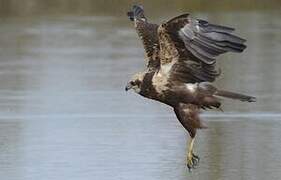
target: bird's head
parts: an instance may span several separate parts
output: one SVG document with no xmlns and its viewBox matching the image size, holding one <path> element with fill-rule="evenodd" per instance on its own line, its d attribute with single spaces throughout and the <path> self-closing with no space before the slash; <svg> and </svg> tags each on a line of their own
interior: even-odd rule
<svg viewBox="0 0 281 180">
<path fill-rule="evenodd" d="M 139 73 L 135 74 L 127 84 L 125 88 L 126 91 L 130 90 L 131 89 L 132 89 L 137 93 L 139 94 L 141 90 L 141 84 L 142 84 L 145 73 L 143 72 L 141 73 Z"/>
</svg>

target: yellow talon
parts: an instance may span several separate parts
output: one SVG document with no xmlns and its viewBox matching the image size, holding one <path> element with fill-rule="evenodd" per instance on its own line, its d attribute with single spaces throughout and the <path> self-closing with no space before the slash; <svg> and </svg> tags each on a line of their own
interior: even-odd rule
<svg viewBox="0 0 281 180">
<path fill-rule="evenodd" d="M 194 154 L 193 153 L 194 140 L 196 139 L 192 138 L 189 144 L 187 156 L 187 166 L 189 170 L 190 171 L 197 166 L 199 161 L 199 157 Z"/>
</svg>

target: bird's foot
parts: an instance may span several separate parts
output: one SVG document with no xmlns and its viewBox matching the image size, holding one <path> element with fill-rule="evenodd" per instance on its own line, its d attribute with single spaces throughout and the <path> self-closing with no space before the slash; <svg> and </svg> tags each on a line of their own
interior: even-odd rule
<svg viewBox="0 0 281 180">
<path fill-rule="evenodd" d="M 196 168 L 199 164 L 200 159 L 199 156 L 198 156 L 193 153 L 189 153 L 187 157 L 187 166 L 189 170 L 190 173 L 192 170 L 192 169 L 196 169 Z"/>
</svg>

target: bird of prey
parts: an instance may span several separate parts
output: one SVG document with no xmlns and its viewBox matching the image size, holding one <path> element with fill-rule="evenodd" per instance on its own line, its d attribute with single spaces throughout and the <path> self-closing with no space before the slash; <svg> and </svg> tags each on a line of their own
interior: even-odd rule
<svg viewBox="0 0 281 180">
<path fill-rule="evenodd" d="M 209 23 L 208 21 L 194 18 L 187 14 L 183 14 L 173 18 L 159 25 L 151 23 L 145 18 L 143 7 L 135 4 L 127 14 L 130 20 L 134 22 L 134 26 L 144 46 L 147 61 L 145 70 L 134 75 L 125 88 L 127 90 L 132 89 L 137 93 L 144 97 L 155 100 L 168 105 L 173 108 L 177 118 L 185 129 L 186 129 L 191 137 L 187 154 L 187 167 L 190 170 L 196 167 L 199 161 L 199 157 L 193 153 L 194 141 L 197 129 L 206 128 L 199 116 L 200 109 L 207 109 L 220 108 L 222 98 L 228 98 L 248 102 L 252 102 L 257 101 L 255 97 L 250 96 L 219 89 L 211 83 L 220 75 L 220 71 L 216 67 L 216 57 L 227 52 L 234 52 L 241 53 L 246 47 L 245 40 L 233 34 L 234 28 Z"/>
</svg>

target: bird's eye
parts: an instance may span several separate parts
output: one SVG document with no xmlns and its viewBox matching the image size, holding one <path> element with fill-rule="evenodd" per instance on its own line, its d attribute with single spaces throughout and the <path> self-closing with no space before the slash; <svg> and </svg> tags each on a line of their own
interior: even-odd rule
<svg viewBox="0 0 281 180">
<path fill-rule="evenodd" d="M 137 84 L 133 81 L 130 82 L 132 86 L 135 86 Z"/>
</svg>

